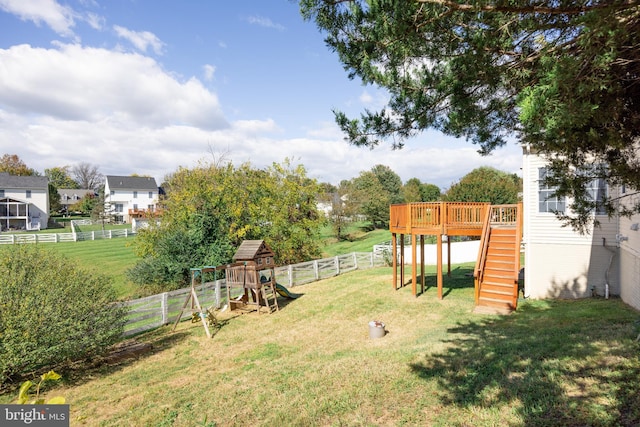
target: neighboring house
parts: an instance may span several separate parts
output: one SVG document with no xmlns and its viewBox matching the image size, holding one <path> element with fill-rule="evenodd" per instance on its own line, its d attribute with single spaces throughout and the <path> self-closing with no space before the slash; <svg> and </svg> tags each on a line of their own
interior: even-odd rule
<svg viewBox="0 0 640 427">
<path fill-rule="evenodd" d="M 95 191 L 91 189 L 57 189 L 58 193 L 60 197 L 61 212 L 69 212 L 69 207 L 75 204 L 83 198 L 88 195 L 96 196 L 97 195 Z"/>
<path fill-rule="evenodd" d="M 154 178 L 148 177 L 120 176 L 113 176 L 107 175 L 105 183 L 105 205 L 109 207 L 117 222 L 121 222 L 130 223 L 133 218 L 138 218 L 145 217 L 156 212 L 159 190 Z"/>
<path fill-rule="evenodd" d="M 25 230 L 37 230 L 47 228 L 49 213 L 48 177 L 35 176 L 17 176 L 6 173 L 0 173 L 0 230 L 4 231 Z"/>
<path fill-rule="evenodd" d="M 346 198 L 345 196 L 341 199 L 338 193 L 329 193 L 326 200 L 321 201 L 317 201 L 316 206 L 317 210 L 323 213 L 326 217 L 330 217 L 333 213 L 334 207 L 343 205 Z"/>
<path fill-rule="evenodd" d="M 632 218 L 610 218 L 602 212 L 594 212 L 600 222 L 600 227 L 591 227 L 590 232 L 582 235 L 560 221 L 553 212 L 568 210 L 569 200 L 554 196 L 554 188 L 546 187 L 543 181 L 548 163 L 544 158 L 525 147 L 523 154 L 523 207 L 524 211 L 523 238 L 525 254 L 524 292 L 526 297 L 539 298 L 579 298 L 610 295 L 620 296 L 625 303 L 640 310 L 640 232 L 638 228 L 640 216 Z M 596 201 L 605 194 L 622 202 L 631 202 L 636 195 L 627 194 L 625 189 L 607 188 L 602 180 L 592 182 L 591 195 Z"/>
</svg>

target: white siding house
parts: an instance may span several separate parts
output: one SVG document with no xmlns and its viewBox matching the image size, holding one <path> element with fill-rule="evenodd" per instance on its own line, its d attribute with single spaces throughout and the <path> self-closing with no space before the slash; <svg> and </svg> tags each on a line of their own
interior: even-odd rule
<svg viewBox="0 0 640 427">
<path fill-rule="evenodd" d="M 624 217 L 620 218 L 619 226 L 620 246 L 620 296 L 624 302 L 637 309 L 640 310 L 640 215 L 636 215 L 630 218 Z M 637 191 L 629 191 L 623 188 L 619 191 L 620 203 L 630 204 L 639 202 L 640 196 Z"/>
<path fill-rule="evenodd" d="M 626 303 L 640 310 L 640 231 L 633 231 L 640 219 L 614 218 L 594 212 L 600 222 L 600 227 L 591 227 L 589 233 L 581 234 L 562 224 L 552 211 L 557 210 L 564 211 L 568 209 L 569 201 L 555 197 L 552 188 L 547 188 L 542 181 L 546 170 L 547 162 L 543 157 L 530 151 L 525 146 L 523 156 L 523 208 L 524 212 L 523 239 L 525 247 L 525 296 L 535 298 L 581 298 L 607 294 L 620 296 Z M 607 189 L 594 183 L 594 197 L 601 191 L 607 191 L 609 196 L 616 198 L 624 195 L 617 189 Z"/>
<path fill-rule="evenodd" d="M 133 218 L 143 217 L 150 213 L 154 213 L 157 209 L 158 197 L 158 187 L 154 178 L 150 177 L 116 176 L 106 176 L 105 187 L 105 203 L 109 206 L 117 221 L 130 223 Z"/>
<path fill-rule="evenodd" d="M 0 230 L 4 231 L 23 230 L 37 230 L 47 228 L 49 212 L 48 178 L 36 176 L 16 176 L 5 173 L 0 173 Z"/>
<path fill-rule="evenodd" d="M 77 203 L 82 199 L 87 196 L 92 197 L 97 196 L 95 190 L 87 189 L 57 189 L 58 193 L 60 197 L 61 210 L 67 214 L 69 207 Z"/>
</svg>

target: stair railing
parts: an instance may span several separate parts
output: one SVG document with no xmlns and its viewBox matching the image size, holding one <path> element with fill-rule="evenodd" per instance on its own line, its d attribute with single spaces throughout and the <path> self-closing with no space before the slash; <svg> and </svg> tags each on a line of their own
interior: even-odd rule
<svg viewBox="0 0 640 427">
<path fill-rule="evenodd" d="M 476 264 L 474 271 L 475 304 L 478 305 L 479 303 L 480 288 L 483 278 L 485 265 L 488 249 L 488 245 L 491 226 L 490 223 L 492 208 L 486 209 L 486 210 L 480 242 L 479 251 Z"/>
<path fill-rule="evenodd" d="M 522 238 L 523 226 L 523 206 L 522 202 L 517 204 L 516 225 L 514 256 L 515 257 L 514 268 L 514 292 L 512 296 L 512 305 L 515 309 L 516 305 L 517 307 L 518 293 L 519 272 L 520 268 L 520 251 Z"/>
</svg>

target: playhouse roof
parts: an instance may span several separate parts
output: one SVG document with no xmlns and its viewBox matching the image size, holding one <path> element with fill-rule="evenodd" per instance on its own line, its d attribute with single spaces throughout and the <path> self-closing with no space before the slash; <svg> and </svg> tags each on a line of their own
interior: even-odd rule
<svg viewBox="0 0 640 427">
<path fill-rule="evenodd" d="M 264 257 L 269 256 L 273 257 L 274 254 L 267 244 L 262 240 L 244 240 L 239 247 L 233 257 L 233 261 L 244 261 L 253 260 L 260 257 Z"/>
</svg>

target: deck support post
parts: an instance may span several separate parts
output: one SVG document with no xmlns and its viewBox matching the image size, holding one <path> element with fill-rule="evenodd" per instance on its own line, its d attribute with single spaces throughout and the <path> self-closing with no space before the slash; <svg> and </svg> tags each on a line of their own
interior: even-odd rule
<svg viewBox="0 0 640 427">
<path fill-rule="evenodd" d="M 442 245 L 443 241 L 442 234 L 438 234 L 437 237 L 437 279 L 438 299 L 443 300 L 443 279 L 442 256 Z"/>
<path fill-rule="evenodd" d="M 394 290 L 398 290 L 397 283 L 397 254 L 398 256 L 397 249 L 397 237 L 396 233 L 392 233 L 392 253 L 393 259 L 392 257 L 393 278 L 393 282 Z"/>
<path fill-rule="evenodd" d="M 400 278 L 401 280 L 400 287 L 404 287 L 405 283 L 405 251 L 404 244 L 405 236 L 404 234 L 400 234 Z"/>
<path fill-rule="evenodd" d="M 447 253 L 448 269 L 447 276 L 450 277 L 451 275 L 451 244 L 450 237 L 452 236 L 447 235 Z"/>
<path fill-rule="evenodd" d="M 425 240 L 424 235 L 420 235 L 420 251 L 421 267 L 420 272 L 421 270 L 421 294 L 425 293 L 424 292 L 425 286 L 425 275 L 426 277 L 425 268 Z"/>
<path fill-rule="evenodd" d="M 411 235 L 412 237 L 412 292 L 414 296 L 417 296 L 417 236 L 415 233 Z"/>
</svg>

